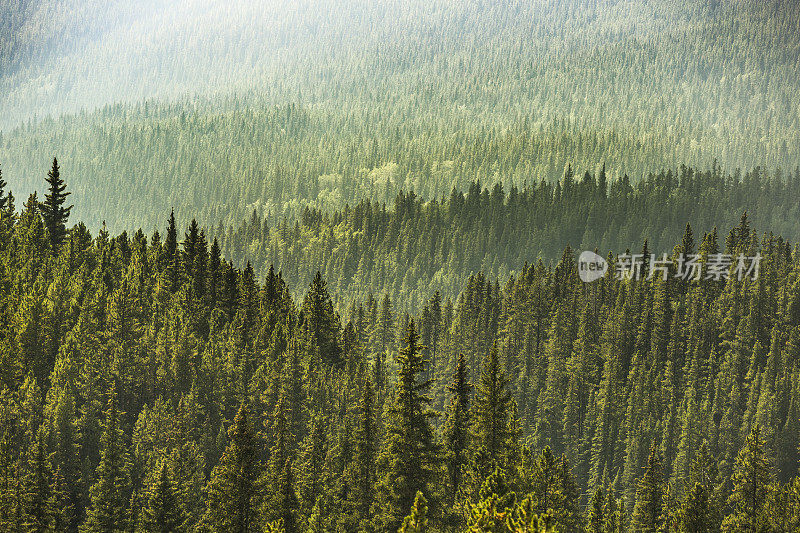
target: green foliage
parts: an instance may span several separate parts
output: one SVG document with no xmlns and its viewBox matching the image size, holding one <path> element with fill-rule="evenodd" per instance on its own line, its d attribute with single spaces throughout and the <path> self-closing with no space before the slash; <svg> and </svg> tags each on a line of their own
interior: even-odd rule
<svg viewBox="0 0 800 533">
<path fill-rule="evenodd" d="M 48 232 L 51 248 L 54 254 L 56 254 L 66 235 L 66 225 L 72 206 L 65 207 L 64 204 L 67 196 L 72 193 L 66 192 L 66 185 L 61 177 L 57 160 L 54 157 L 52 167 L 47 175 L 48 191 L 45 197 L 45 201 L 40 204 L 40 208 L 44 222 Z"/>
<path fill-rule="evenodd" d="M 515 448 L 518 444 L 514 442 L 513 400 L 500 356 L 495 344 L 483 360 L 480 381 L 477 387 L 477 395 L 471 416 L 473 420 L 473 441 L 476 448 L 477 460 L 476 469 L 485 475 L 492 471 L 494 466 L 505 469 L 509 467 L 514 458 Z"/>
<path fill-rule="evenodd" d="M 157 474 L 147 491 L 145 495 L 146 503 L 140 514 L 139 523 L 139 528 L 142 532 L 153 533 L 179 532 L 184 530 L 185 517 L 178 496 L 173 475 L 165 461 L 157 468 Z"/>
<path fill-rule="evenodd" d="M 418 491 L 415 498 L 411 512 L 404 520 L 402 526 L 398 529 L 398 533 L 424 533 L 428 530 L 427 507 L 427 502 L 422 493 Z"/>
<path fill-rule="evenodd" d="M 208 502 L 204 521 L 212 531 L 245 533 L 258 530 L 259 522 L 257 500 L 258 465 L 255 446 L 255 439 L 247 407 L 242 403 L 228 431 L 228 444 L 218 463 L 212 471 L 208 487 Z"/>
<path fill-rule="evenodd" d="M 798 520 L 797 458 L 800 439 L 799 336 L 793 314 L 798 254 L 786 240 L 768 233 L 756 235 L 751 217 L 741 218 L 723 246 L 713 230 L 700 240 L 702 275 L 721 246 L 762 256 L 759 279 L 616 279 L 617 255 L 609 254 L 611 273 L 589 285 L 578 280 L 572 248 L 566 248 L 555 267 L 539 261 L 498 280 L 481 271 L 469 276 L 457 298 L 415 295 L 425 306 L 413 313 L 399 312 L 389 293 L 346 304 L 319 273 L 305 298 L 293 298 L 283 274 L 270 268 L 262 281 L 252 268 L 236 269 L 196 222 L 180 232 L 171 216 L 165 235 L 90 233 L 82 224 L 72 227 L 53 256 L 35 197 L 14 218 L 4 218 L 0 256 L 0 448 L 0 531 L 390 531 L 405 527 L 460 531 L 711 531 L 792 531 Z M 692 249 L 691 229 L 681 223 L 678 250 Z M 397 227 L 395 254 L 416 231 Z M 393 272 L 371 273 L 389 284 Z M 454 239 L 469 231 L 455 225 Z M 468 376 L 479 376 L 474 394 Z"/>
<path fill-rule="evenodd" d="M 125 531 L 128 526 L 131 485 L 130 461 L 126 448 L 124 431 L 121 425 L 121 417 L 125 414 L 118 411 L 118 398 L 116 386 L 112 384 L 109 394 L 108 405 L 105 414 L 105 425 L 100 444 L 100 461 L 95 474 L 95 482 L 90 488 L 91 505 L 87 511 L 86 523 L 83 530 L 89 533 L 108 533 Z"/>
<path fill-rule="evenodd" d="M 440 198 L 453 188 L 466 189 L 470 179 L 521 186 L 526 180 L 557 180 L 568 163 L 592 171 L 605 160 L 615 174 L 637 178 L 680 161 L 696 166 L 709 164 L 715 157 L 729 170 L 761 164 L 770 169 L 793 169 L 798 160 L 798 6 L 792 1 L 748 2 L 695 1 L 554 3 L 405 1 L 403 16 L 396 16 L 397 1 L 365 3 L 354 0 L 324 0 L 287 9 L 283 2 L 239 2 L 227 6 L 229 16 L 219 19 L 216 4 L 164 5 L 152 0 L 133 6 L 122 0 L 104 2 L 102 10 L 87 0 L 18 0 L 3 4 L 0 29 L 1 158 L 14 177 L 14 189 L 27 192 L 45 171 L 38 154 L 68 153 L 75 160 L 65 171 L 75 178 L 74 191 L 92 191 L 92 202 L 78 202 L 74 214 L 97 229 L 104 218 L 116 232 L 135 224 L 148 228 L 173 204 L 181 221 L 197 217 L 208 225 L 230 214 L 241 219 L 259 205 L 281 217 L 285 207 L 299 215 L 304 205 L 330 208 L 356 204 L 363 192 L 389 203 L 398 188 L 413 188 L 428 198 Z M 116 68 L 95 69 L 112 58 Z"/>
<path fill-rule="evenodd" d="M 725 518 L 722 525 L 724 531 L 758 532 L 763 530 L 767 527 L 769 514 L 766 505 L 767 501 L 773 490 L 773 479 L 772 468 L 766 453 L 766 444 L 763 439 L 761 426 L 756 425 L 752 429 L 736 459 L 732 481 L 732 492 L 728 502 L 733 511 Z"/>
<path fill-rule="evenodd" d="M 650 532 L 654 533 L 659 530 L 663 517 L 665 484 L 663 478 L 663 468 L 662 461 L 657 448 L 653 445 L 648 458 L 647 467 L 638 485 L 636 493 L 636 501 L 631 519 L 631 528 L 635 531 Z"/>
<path fill-rule="evenodd" d="M 422 354 L 415 323 L 410 321 L 403 340 L 404 346 L 399 353 L 397 382 L 389 411 L 386 430 L 387 434 L 385 448 L 379 459 L 385 471 L 384 477 L 378 482 L 381 496 L 380 505 L 384 527 L 391 531 L 399 528 L 413 504 L 417 491 L 430 496 L 434 494 L 433 487 L 440 463 L 439 447 L 434 438 L 432 419 L 438 415 L 428 407 L 431 400 L 427 393 L 431 382 L 423 377 L 426 363 Z"/>
</svg>

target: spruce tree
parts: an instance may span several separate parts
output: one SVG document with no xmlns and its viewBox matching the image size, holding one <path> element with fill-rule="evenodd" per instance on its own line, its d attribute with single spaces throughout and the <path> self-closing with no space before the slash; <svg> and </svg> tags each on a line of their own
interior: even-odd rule
<svg viewBox="0 0 800 533">
<path fill-rule="evenodd" d="M 124 435 L 119 423 L 123 414 L 118 411 L 116 386 L 112 384 L 105 416 L 105 426 L 100 443 L 100 462 L 96 470 L 96 481 L 90 489 L 91 505 L 88 511 L 84 529 L 88 533 L 113 533 L 125 531 L 128 526 L 128 509 L 131 488 L 130 471 L 130 463 L 124 441 Z"/>
<path fill-rule="evenodd" d="M 75 531 L 77 528 L 77 523 L 75 500 L 72 493 L 77 489 L 77 482 L 70 483 L 63 475 L 59 467 L 56 471 L 53 477 L 52 488 L 52 527 L 54 531 Z"/>
<path fill-rule="evenodd" d="M 49 462 L 47 458 L 41 433 L 29 458 L 27 471 L 23 482 L 24 500 L 24 525 L 27 532 L 34 533 L 42 533 L 51 529 L 54 509 L 52 508 L 50 480 L 51 476 Z"/>
<path fill-rule="evenodd" d="M 184 530 L 184 526 L 186 519 L 178 498 L 177 489 L 173 475 L 166 461 L 162 460 L 155 478 L 146 492 L 146 501 L 140 515 L 140 530 L 144 533 L 179 533 Z"/>
<path fill-rule="evenodd" d="M 512 452 L 510 445 L 514 420 L 512 418 L 514 400 L 508 387 L 508 382 L 496 343 L 485 356 L 482 369 L 472 416 L 474 424 L 473 428 L 479 474 L 485 476 L 493 469 L 493 465 L 506 469 L 508 460 Z"/>
<path fill-rule="evenodd" d="M 383 466 L 383 474 L 380 484 L 381 500 L 380 504 L 382 528 L 388 531 L 397 530 L 411 509 L 416 493 L 420 491 L 431 499 L 439 465 L 439 450 L 434 438 L 431 421 L 437 415 L 429 406 L 431 399 L 427 394 L 431 381 L 420 378 L 424 373 L 426 362 L 423 357 L 414 321 L 411 320 L 405 333 L 404 346 L 397 357 L 398 377 L 387 422 L 387 440 L 380 462 Z"/>
<path fill-rule="evenodd" d="M 299 521 L 298 514 L 300 506 L 295 486 L 295 481 L 292 463 L 292 459 L 287 459 L 276 482 L 276 487 L 275 496 L 271 504 L 269 509 L 265 509 L 264 515 L 281 521 L 285 533 L 298 533 L 299 529 Z"/>
<path fill-rule="evenodd" d="M 160 259 L 161 267 L 164 273 L 167 286 L 171 293 L 177 292 L 180 280 L 180 257 L 178 252 L 177 229 L 173 209 L 170 214 L 165 241 Z"/>
<path fill-rule="evenodd" d="M 608 491 L 606 501 L 603 509 L 604 519 L 604 524 L 603 533 L 623 533 L 626 529 L 624 511 L 624 507 L 621 500 L 618 500 L 611 491 Z"/>
<path fill-rule="evenodd" d="M 362 378 L 361 393 L 358 408 L 358 418 L 355 433 L 352 485 L 351 490 L 356 514 L 362 517 L 367 516 L 374 497 L 374 491 L 376 480 L 376 474 L 375 461 L 378 454 L 379 439 L 375 408 L 375 394 L 369 376 L 365 374 Z"/>
<path fill-rule="evenodd" d="M 322 278 L 320 272 L 317 272 L 304 299 L 302 309 L 306 327 L 312 346 L 317 352 L 320 361 L 336 367 L 342 363 L 342 351 L 338 341 L 340 328 L 326 284 Z"/>
<path fill-rule="evenodd" d="M 570 467 L 563 456 L 559 458 L 554 455 L 549 447 L 545 447 L 531 465 L 524 468 L 525 474 L 522 484 L 523 491 L 529 493 L 529 499 L 535 512 L 540 514 L 547 513 L 558 528 L 571 531 L 579 526 L 578 495 Z"/>
<path fill-rule="evenodd" d="M 773 476 L 760 426 L 755 425 L 750 433 L 734 464 L 732 480 L 733 487 L 732 492 L 728 500 L 728 504 L 732 511 L 724 520 L 722 526 L 723 531 L 750 533 L 755 533 L 763 530 L 767 523 L 768 516 L 764 506 L 772 490 Z"/>
<path fill-rule="evenodd" d="M 605 529 L 605 518 L 604 514 L 605 510 L 604 506 L 605 504 L 602 488 L 599 487 L 595 489 L 589 502 L 587 517 L 586 532 L 589 533 L 604 533 Z"/>
<path fill-rule="evenodd" d="M 54 157 L 51 170 L 48 173 L 46 180 L 48 184 L 48 191 L 45 197 L 45 201 L 40 204 L 40 210 L 49 235 L 52 252 L 55 256 L 66 235 L 66 226 L 72 206 L 65 207 L 66 197 L 72 193 L 66 191 L 66 185 L 61 177 L 58 162 Z"/>
<path fill-rule="evenodd" d="M 451 397 L 446 413 L 447 417 L 444 430 L 444 454 L 448 472 L 449 487 L 448 488 L 449 502 L 452 506 L 461 486 L 462 470 L 468 463 L 468 457 L 470 441 L 470 399 L 472 387 L 467 380 L 467 372 L 465 359 L 463 353 L 459 353 L 458 359 L 452 383 L 448 387 Z"/>
<path fill-rule="evenodd" d="M 427 502 L 422 493 L 418 491 L 415 498 L 411 513 L 405 517 L 403 523 L 397 533 L 424 533 L 428 530 L 427 507 Z"/>
<path fill-rule="evenodd" d="M 3 212 L 5 210 L 9 200 L 9 198 L 5 191 L 5 188 L 8 184 L 3 180 L 2 175 L 2 169 L 0 169 L 0 212 Z"/>
<path fill-rule="evenodd" d="M 631 521 L 631 527 L 634 531 L 649 532 L 655 532 L 659 529 L 662 517 L 664 490 L 663 468 L 661 458 L 657 447 L 652 445 L 649 456 L 646 469 L 644 475 L 639 482 L 636 494 L 636 501 Z"/>
<path fill-rule="evenodd" d="M 719 526 L 719 520 L 716 514 L 708 489 L 700 483 L 696 483 L 692 489 L 688 491 L 680 507 L 675 514 L 674 523 L 670 525 L 677 533 L 707 533 L 718 530 Z"/>
<path fill-rule="evenodd" d="M 208 486 L 208 497 L 204 523 L 213 531 L 224 533 L 251 533 L 259 530 L 257 481 L 259 477 L 259 467 L 255 444 L 255 437 L 251 424 L 248 410 L 244 402 L 240 407 L 228 432 L 228 444 L 217 465 L 212 471 Z"/>
</svg>

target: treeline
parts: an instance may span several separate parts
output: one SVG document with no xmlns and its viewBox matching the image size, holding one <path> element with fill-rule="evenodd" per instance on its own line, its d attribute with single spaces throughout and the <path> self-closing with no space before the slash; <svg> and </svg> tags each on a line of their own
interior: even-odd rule
<svg viewBox="0 0 800 533">
<path fill-rule="evenodd" d="M 653 174 L 634 184 L 626 177 L 612 181 L 604 171 L 574 175 L 570 169 L 556 184 L 542 182 L 524 187 L 483 186 L 479 181 L 428 202 L 411 192 L 401 192 L 388 204 L 369 200 L 332 212 L 311 208 L 302 209 L 296 220 L 267 218 L 257 210 L 236 227 L 218 225 L 212 232 L 218 239 L 224 256 L 243 267 L 249 260 L 259 278 L 265 276 L 271 265 L 283 272 L 294 295 L 301 295 L 319 268 L 338 303 L 343 306 L 366 299 L 369 293 L 389 295 L 400 310 L 419 310 L 434 291 L 455 299 L 472 273 L 482 272 L 488 277 L 504 279 L 540 257 L 547 265 L 557 262 L 566 243 L 583 250 L 635 251 L 648 238 L 651 250 L 659 254 L 669 250 L 682 236 L 687 221 L 697 230 L 710 231 L 716 226 L 733 226 L 744 211 L 773 231 L 793 240 L 800 238 L 800 213 L 796 199 L 800 193 L 800 169 L 793 174 L 768 176 L 759 168 L 729 176 L 714 165 L 708 172 L 687 168 Z"/>
<path fill-rule="evenodd" d="M 579 281 L 573 252 L 568 246 L 554 269 L 539 261 L 502 282 L 474 274 L 453 303 L 436 293 L 413 315 L 395 312 L 390 297 L 370 298 L 337 314 L 322 275 L 315 276 L 302 300 L 291 297 L 282 275 L 273 270 L 259 283 L 251 266 L 236 270 L 193 222 L 181 238 L 172 216 L 163 235 L 91 233 L 81 224 L 67 229 L 66 190 L 54 163 L 43 203 L 32 195 L 17 213 L 12 196 L 0 193 L 0 528 L 4 531 L 537 531 L 795 531 L 800 523 L 800 389 L 800 259 L 791 244 L 771 234 L 757 235 L 745 215 L 724 238 L 714 230 L 696 238 L 688 224 L 672 255 L 698 253 L 703 269 L 697 281 L 671 276 L 616 280 L 614 264 L 604 278 L 589 284 Z M 720 252 L 762 256 L 758 278 L 707 278 L 710 261 Z"/>
</svg>

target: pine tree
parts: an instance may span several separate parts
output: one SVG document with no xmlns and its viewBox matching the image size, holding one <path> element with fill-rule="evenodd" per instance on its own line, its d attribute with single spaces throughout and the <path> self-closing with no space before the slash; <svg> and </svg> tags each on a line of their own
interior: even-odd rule
<svg viewBox="0 0 800 533">
<path fill-rule="evenodd" d="M 421 491 L 418 491 L 416 495 L 410 515 L 406 516 L 401 527 L 399 528 L 398 533 L 424 533 L 428 530 L 427 507 L 427 502 Z"/>
<path fill-rule="evenodd" d="M 45 201 L 40 204 L 40 208 L 46 227 L 48 231 L 52 250 L 55 256 L 66 235 L 66 226 L 72 206 L 64 207 L 66 201 L 66 197 L 72 193 L 66 192 L 66 186 L 63 179 L 61 179 L 58 163 L 55 157 L 51 169 L 48 173 L 46 180 L 48 184 L 48 192 L 45 196 Z"/>
<path fill-rule="evenodd" d="M 602 488 L 598 487 L 595 490 L 590 500 L 588 508 L 586 532 L 589 533 L 604 533 L 605 529 L 605 521 L 604 510 L 605 500 L 603 494 Z"/>
<path fill-rule="evenodd" d="M 384 530 L 393 531 L 400 527 L 405 516 L 410 512 L 416 493 L 420 491 L 428 495 L 428 500 L 433 494 L 433 484 L 436 478 L 439 462 L 439 449 L 435 442 L 431 422 L 436 415 L 429 407 L 431 400 L 427 393 L 431 382 L 420 377 L 424 373 L 426 362 L 422 355 L 414 322 L 411 320 L 405 334 L 404 345 L 398 356 L 398 378 L 387 424 L 387 440 L 380 460 L 384 473 L 380 483 L 382 520 Z"/>
<path fill-rule="evenodd" d="M 75 483 L 69 483 L 62 474 L 60 469 L 57 469 L 53 477 L 52 490 L 52 527 L 54 531 L 75 531 L 77 524 L 76 511 L 72 492 L 76 490 Z"/>
<path fill-rule="evenodd" d="M 356 512 L 359 516 L 366 517 L 374 498 L 374 490 L 376 479 L 375 461 L 378 453 L 379 439 L 375 408 L 375 394 L 368 375 L 364 375 L 362 379 L 361 396 L 358 407 L 358 420 L 355 433 L 353 468 L 352 491 Z"/>
<path fill-rule="evenodd" d="M 122 414 L 118 410 L 116 385 L 112 384 L 105 416 L 106 421 L 100 444 L 100 462 L 96 471 L 96 481 L 90 490 L 91 506 L 88 511 L 84 530 L 88 533 L 111 533 L 125 531 L 128 526 L 128 507 L 131 489 L 130 464 L 124 441 L 124 435 L 120 425 Z"/>
<path fill-rule="evenodd" d="M 449 479 L 449 503 L 452 505 L 461 486 L 462 470 L 468 463 L 468 456 L 470 441 L 470 428 L 471 424 L 470 407 L 471 386 L 468 382 L 466 364 L 463 353 L 459 353 L 458 359 L 452 383 L 448 387 L 451 397 L 450 403 L 447 409 L 444 433 L 444 451 Z"/>
<path fill-rule="evenodd" d="M 33 452 L 30 457 L 26 475 L 23 482 L 24 500 L 25 505 L 24 514 L 24 525 L 27 532 L 34 533 L 50 531 L 54 509 L 52 508 L 50 478 L 51 478 L 50 469 L 40 431 L 39 437 L 35 443 Z"/>
<path fill-rule="evenodd" d="M 474 423 L 474 442 L 477 449 L 479 474 L 485 476 L 493 469 L 493 465 L 506 469 L 508 467 L 507 462 L 513 451 L 509 445 L 511 440 L 513 423 L 512 414 L 514 401 L 508 387 L 508 380 L 496 344 L 485 355 L 472 416 Z"/>
<path fill-rule="evenodd" d="M 688 491 L 680 508 L 677 510 L 672 527 L 677 533 L 705 533 L 719 530 L 719 520 L 717 516 L 708 489 L 699 483 L 696 483 L 692 489 Z"/>
<path fill-rule="evenodd" d="M 9 195 L 5 191 L 6 185 L 7 187 L 7 183 L 2 177 L 2 169 L 0 169 L 0 212 L 4 212 L 9 202 Z"/>
<path fill-rule="evenodd" d="M 631 521 L 631 527 L 634 531 L 649 532 L 654 532 L 658 531 L 662 517 L 664 490 L 663 469 L 660 455 L 657 447 L 653 445 L 648 458 L 647 467 L 643 476 L 639 482 L 636 494 L 636 501 Z"/>
<path fill-rule="evenodd" d="M 755 533 L 763 530 L 769 519 L 764 506 L 772 490 L 773 477 L 766 451 L 766 445 L 761 435 L 762 431 L 759 425 L 754 426 L 736 460 L 732 478 L 733 489 L 727 503 L 733 511 L 723 520 L 722 531 Z"/>
<path fill-rule="evenodd" d="M 162 256 L 160 258 L 161 267 L 165 275 L 168 289 L 172 293 L 177 292 L 180 280 L 180 257 L 178 252 L 177 231 L 174 210 L 172 210 L 169 218 L 166 237 L 164 243 Z"/>
<path fill-rule="evenodd" d="M 539 514 L 548 514 L 556 527 L 567 531 L 572 531 L 579 526 L 578 495 L 570 467 L 564 457 L 557 458 L 549 447 L 545 447 L 539 455 L 530 466 L 524 465 L 525 477 L 522 483 L 522 492 L 527 492 L 534 511 Z"/>
<path fill-rule="evenodd" d="M 603 510 L 604 518 L 604 526 L 603 533 L 623 533 L 626 529 L 624 510 L 624 506 L 621 501 L 614 497 L 613 493 L 609 490 Z"/>
<path fill-rule="evenodd" d="M 277 519 L 282 523 L 285 533 L 296 533 L 299 531 L 298 526 L 298 513 L 300 505 L 295 487 L 295 481 L 292 463 L 292 459 L 287 459 L 279 476 L 276 482 L 276 489 L 274 497 L 268 509 L 265 509 L 263 513 L 265 517 Z"/>
<path fill-rule="evenodd" d="M 186 518 L 178 498 L 177 489 L 173 475 L 166 461 L 162 460 L 157 472 L 157 476 L 153 481 L 147 491 L 145 505 L 140 514 L 140 530 L 144 533 L 179 533 L 183 531 Z"/>
<path fill-rule="evenodd" d="M 334 366 L 342 364 L 342 351 L 338 343 L 339 331 L 339 325 L 327 287 L 319 272 L 317 272 L 311 284 L 304 300 L 302 309 L 306 326 L 312 345 L 317 351 L 320 361 Z"/>
<path fill-rule="evenodd" d="M 574 340 L 572 312 L 569 308 L 569 299 L 559 301 L 553 318 L 545 351 L 547 359 L 545 387 L 541 390 L 536 417 L 536 426 L 534 431 L 535 443 L 539 447 L 549 446 L 559 454 L 563 449 L 564 409 L 568 383 L 567 360 L 571 354 Z M 572 260 L 570 256 L 559 263 L 570 274 L 562 274 L 565 278 L 563 291 L 569 286 L 568 280 L 574 280 Z"/>
<path fill-rule="evenodd" d="M 394 339 L 393 335 L 394 327 L 394 321 L 392 304 L 388 294 L 384 294 L 380 308 L 380 313 L 377 318 L 377 349 L 381 354 L 385 354 L 389 350 L 393 349 L 394 345 Z"/>
<path fill-rule="evenodd" d="M 208 498 L 204 522 L 213 531 L 224 533 L 247 533 L 259 531 L 257 482 L 259 475 L 259 468 L 255 445 L 255 438 L 246 405 L 242 403 L 228 432 L 228 444 L 217 465 L 212 471 L 208 486 Z"/>
</svg>

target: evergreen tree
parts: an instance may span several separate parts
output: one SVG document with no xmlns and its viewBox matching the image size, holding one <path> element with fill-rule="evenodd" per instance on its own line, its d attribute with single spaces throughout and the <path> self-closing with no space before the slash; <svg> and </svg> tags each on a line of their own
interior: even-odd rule
<svg viewBox="0 0 800 533">
<path fill-rule="evenodd" d="M 2 169 L 0 169 L 0 212 L 4 212 L 6 208 L 9 201 L 9 197 L 5 190 L 7 183 L 3 180 L 2 175 Z"/>
<path fill-rule="evenodd" d="M 91 505 L 88 511 L 84 530 L 88 533 L 113 533 L 125 531 L 128 527 L 129 511 L 128 507 L 131 493 L 130 464 L 124 440 L 124 434 L 120 424 L 123 413 L 118 411 L 116 385 L 112 384 L 105 416 L 105 425 L 100 444 L 100 462 L 96 470 L 96 481 L 90 489 Z"/>
<path fill-rule="evenodd" d="M 512 454 L 512 429 L 514 422 L 512 417 L 514 400 L 508 388 L 508 380 L 496 344 L 495 344 L 484 358 L 480 381 L 477 390 L 477 395 L 472 416 L 474 423 L 474 441 L 477 449 L 479 474 L 487 475 L 493 469 L 492 465 L 507 469 L 507 462 Z"/>
<path fill-rule="evenodd" d="M 177 292 L 180 279 L 180 257 L 178 251 L 177 230 L 174 211 L 172 209 L 168 223 L 167 232 L 160 261 L 168 288 L 171 293 Z"/>
<path fill-rule="evenodd" d="M 634 531 L 649 532 L 655 532 L 659 530 L 662 517 L 664 491 L 663 468 L 661 458 L 657 447 L 653 445 L 648 458 L 647 467 L 643 476 L 639 482 L 636 494 L 636 500 L 631 521 L 631 527 Z"/>
<path fill-rule="evenodd" d="M 268 509 L 264 509 L 264 516 L 273 517 L 281 522 L 286 533 L 296 533 L 299 531 L 298 526 L 298 520 L 299 502 L 295 486 L 293 467 L 291 459 L 287 459 L 277 480 L 275 496 Z"/>
<path fill-rule="evenodd" d="M 468 457 L 470 441 L 470 406 L 471 386 L 467 380 L 467 371 L 464 356 L 460 352 L 452 382 L 448 387 L 451 397 L 446 413 L 447 417 L 444 430 L 444 454 L 449 476 L 449 504 L 453 504 L 462 483 L 462 470 L 468 463 Z"/>
<path fill-rule="evenodd" d="M 338 343 L 339 333 L 339 324 L 333 308 L 332 302 L 325 283 L 318 271 L 311 284 L 304 300 L 302 309 L 305 322 L 313 348 L 317 350 L 319 360 L 328 364 L 336 366 L 342 363 L 342 351 Z"/>
<path fill-rule="evenodd" d="M 258 508 L 258 492 L 257 483 L 259 475 L 259 468 L 254 435 L 247 406 L 242 403 L 228 432 L 228 444 L 217 465 L 212 471 L 208 486 L 208 497 L 204 523 L 213 531 L 224 533 L 248 533 L 258 531 L 259 527 Z"/>
<path fill-rule="evenodd" d="M 50 531 L 53 523 L 52 516 L 55 510 L 52 506 L 50 480 L 51 476 L 49 464 L 40 433 L 30 457 L 28 466 L 23 485 L 25 507 L 24 512 L 24 525 L 26 532 L 37 533 Z"/>
<path fill-rule="evenodd" d="M 374 491 L 376 479 L 375 461 L 378 454 L 379 439 L 375 408 L 375 397 L 373 388 L 368 375 L 364 375 L 362 379 L 361 396 L 358 407 L 358 420 L 355 433 L 353 468 L 352 491 L 356 511 L 359 516 L 366 517 L 374 498 Z"/>
<path fill-rule="evenodd" d="M 692 489 L 688 491 L 681 506 L 675 514 L 671 530 L 681 533 L 705 533 L 717 531 L 719 527 L 719 520 L 714 509 L 714 505 L 712 501 L 708 489 L 699 483 L 696 483 Z"/>
<path fill-rule="evenodd" d="M 66 197 L 72 193 L 66 192 L 66 185 L 61 177 L 58 163 L 55 157 L 51 169 L 48 173 L 46 180 L 48 184 L 48 191 L 45 197 L 45 201 L 40 204 L 40 208 L 45 225 L 48 231 L 52 251 L 54 255 L 57 254 L 58 250 L 65 238 L 66 234 L 66 226 L 72 206 L 65 207 Z"/>
<path fill-rule="evenodd" d="M 409 515 L 405 517 L 403 523 L 397 533 L 424 533 L 428 530 L 427 507 L 427 503 L 422 493 L 418 491 L 415 498 L 413 506 Z"/>
<path fill-rule="evenodd" d="M 586 529 L 587 533 L 605 533 L 605 518 L 604 514 L 605 510 L 605 501 L 602 489 L 598 487 L 594 492 L 589 502 L 587 517 L 587 525 Z"/>
<path fill-rule="evenodd" d="M 430 420 L 438 415 L 428 407 L 432 399 L 426 394 L 432 382 L 421 378 L 426 366 L 418 341 L 419 337 L 412 319 L 405 333 L 404 344 L 397 359 L 398 377 L 387 424 L 387 439 L 380 462 L 383 466 L 383 474 L 380 484 L 382 517 L 382 527 L 390 531 L 398 529 L 409 512 L 418 491 L 428 495 L 429 502 L 433 492 L 433 484 L 437 476 L 439 461 L 439 450 L 434 438 Z"/>
<path fill-rule="evenodd" d="M 723 531 L 756 533 L 763 530 L 768 522 L 768 516 L 765 504 L 772 490 L 773 477 L 766 450 L 766 445 L 763 439 L 760 426 L 754 426 L 736 460 L 732 478 L 733 489 L 727 503 L 733 511 L 725 517 L 722 526 Z"/>
<path fill-rule="evenodd" d="M 157 472 L 157 476 L 152 482 L 145 495 L 146 501 L 144 507 L 141 512 L 139 521 L 140 525 L 139 529 L 144 533 L 162 533 L 173 532 L 177 533 L 184 531 L 185 517 L 181 504 L 178 498 L 177 489 L 173 475 L 166 461 L 162 460 Z"/>
<path fill-rule="evenodd" d="M 580 518 L 578 508 L 578 494 L 570 467 L 564 457 L 557 458 L 549 447 L 545 447 L 539 455 L 529 464 L 522 465 L 523 476 L 520 482 L 520 492 L 530 493 L 528 498 L 534 512 L 538 514 L 547 514 L 553 525 L 559 529 L 572 530 L 579 527 Z"/>
<path fill-rule="evenodd" d="M 57 469 L 53 477 L 52 490 L 52 527 L 54 531 L 77 531 L 77 526 L 76 508 L 74 503 L 75 499 L 72 493 L 76 490 L 76 487 L 68 482 L 62 474 L 60 469 Z"/>
</svg>

